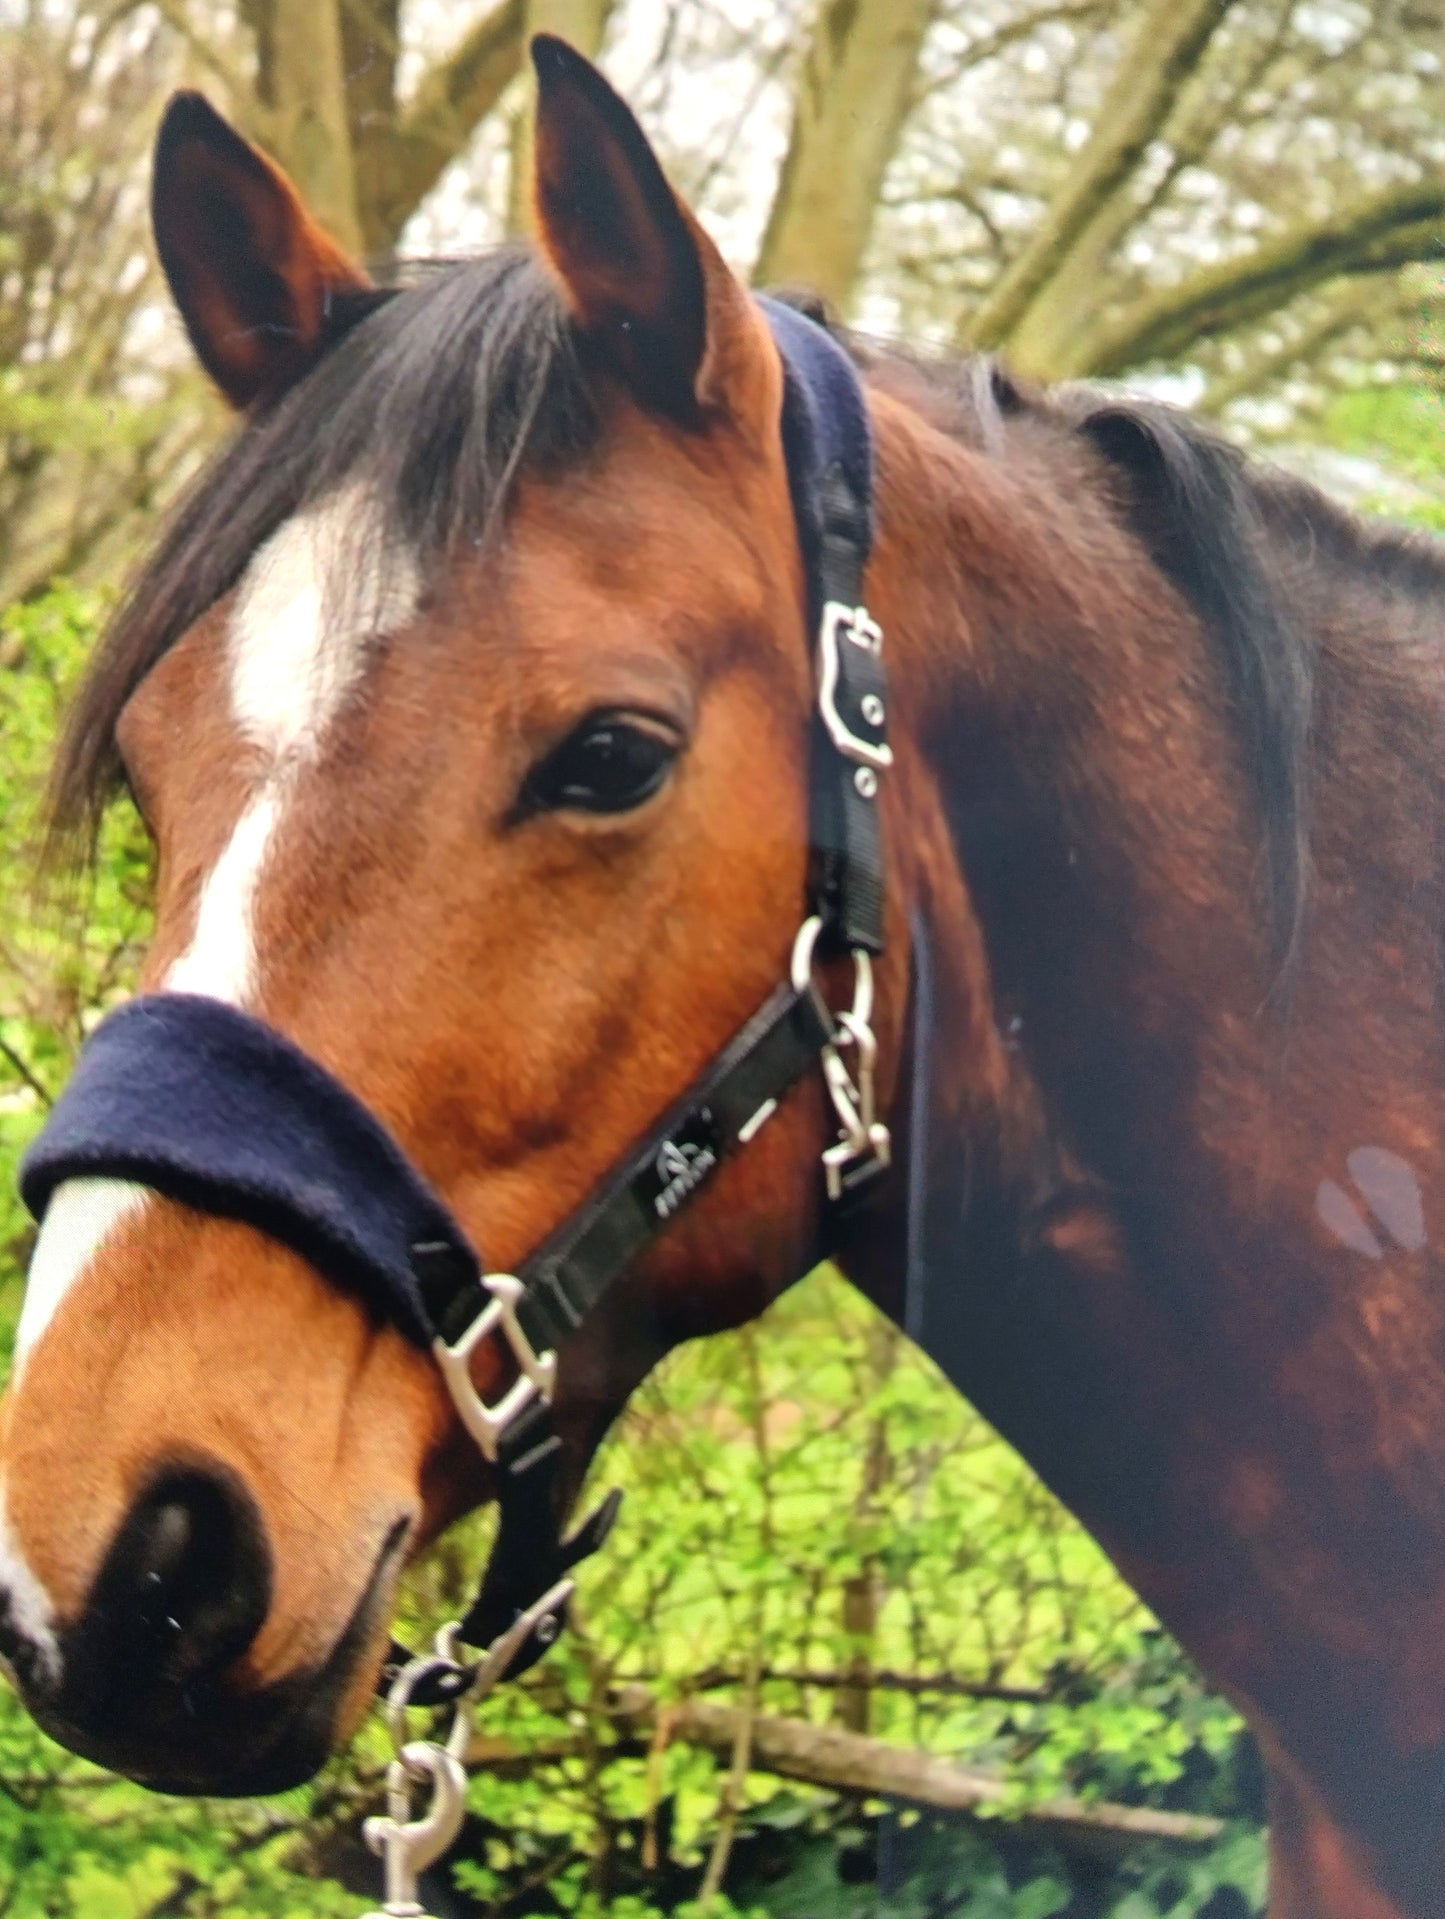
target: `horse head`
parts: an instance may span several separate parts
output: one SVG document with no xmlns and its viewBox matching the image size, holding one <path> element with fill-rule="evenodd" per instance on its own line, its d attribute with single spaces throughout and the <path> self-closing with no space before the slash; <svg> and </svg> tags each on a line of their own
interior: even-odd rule
<svg viewBox="0 0 1445 1919">
<path fill-rule="evenodd" d="M 536 251 L 514 250 L 379 290 L 318 231 L 285 178 L 194 95 L 172 102 L 155 153 L 154 218 L 160 258 L 197 355 L 244 419 L 180 508 L 99 656 L 78 705 L 58 778 L 62 807 L 83 811 L 124 780 L 157 847 L 156 926 L 141 986 L 237 1008 L 285 1038 L 379 1120 L 494 1268 L 509 1270 L 558 1225 L 788 975 L 808 866 L 808 760 L 814 705 L 806 584 L 782 435 L 784 371 L 764 317 L 668 184 L 634 119 L 592 68 L 558 42 L 537 42 Z M 389 1605 L 403 1563 L 495 1485 L 424 1346 L 281 1239 L 130 1178 L 67 1177 L 47 1199 L 0 1436 L 6 1650 L 38 1718 L 75 1749 L 157 1786 L 217 1792 L 276 1789 L 307 1776 L 362 1715 L 386 1649 Z M 825 1101 L 817 1075 L 797 1086 L 686 1210 L 698 1149 L 674 1142 L 659 1175 L 669 1226 L 560 1356 L 554 1406 L 566 1498 L 629 1391 L 669 1346 L 752 1315 L 816 1259 Z M 876 979 L 880 1097 L 892 1098 L 908 966 L 900 938 Z M 471 1360 L 478 1395 L 508 1385 L 508 1351 L 486 1339 Z M 159 1097 L 138 1055 L 136 1096 Z"/>
</svg>

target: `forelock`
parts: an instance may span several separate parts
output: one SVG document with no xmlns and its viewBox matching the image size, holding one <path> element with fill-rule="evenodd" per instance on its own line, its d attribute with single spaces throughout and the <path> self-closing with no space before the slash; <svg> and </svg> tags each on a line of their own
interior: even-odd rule
<svg viewBox="0 0 1445 1919">
<path fill-rule="evenodd" d="M 523 471 L 557 472 L 584 459 L 597 443 L 599 425 L 559 293 L 529 249 L 505 248 L 473 261 L 423 267 L 414 283 L 383 289 L 317 367 L 275 406 L 244 423 L 190 487 L 97 649 L 73 705 L 54 768 L 49 809 L 51 853 L 86 849 L 121 776 L 114 729 L 125 704 L 147 673 L 209 608 L 240 584 L 238 618 L 260 655 L 259 630 L 286 597 L 317 596 L 317 632 L 368 629 L 391 631 L 447 555 L 464 542 L 475 547 L 494 533 Z M 355 661 L 324 647 L 310 658 L 308 672 L 344 679 Z M 345 581 L 348 554 L 360 557 L 340 598 L 322 577 Z M 254 703 L 242 690 L 237 709 L 260 722 Z M 354 604 L 335 621 L 331 617 L 348 591 Z"/>
</svg>

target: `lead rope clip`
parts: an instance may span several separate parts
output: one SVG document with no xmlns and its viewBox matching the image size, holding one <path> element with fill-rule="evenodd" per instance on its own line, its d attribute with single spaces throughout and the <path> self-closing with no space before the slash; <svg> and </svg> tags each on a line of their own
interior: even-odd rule
<svg viewBox="0 0 1445 1919">
<path fill-rule="evenodd" d="M 568 1577 L 557 1582 L 490 1644 L 473 1671 L 470 1686 L 457 1701 L 445 1743 L 405 1740 L 405 1716 L 418 1681 L 435 1673 L 438 1661 L 456 1664 L 459 1624 L 454 1621 L 436 1633 L 434 1654 L 416 1657 L 400 1672 L 386 1700 L 386 1720 L 397 1752 L 387 1771 L 387 1814 L 366 1819 L 363 1826 L 364 1841 L 384 1862 L 384 1904 L 363 1919 L 431 1919 L 418 1898 L 420 1876 L 449 1850 L 460 1833 L 466 1810 L 466 1763 L 475 1709 L 501 1681 L 524 1644 L 549 1619 L 559 1618 L 576 1585 Z M 411 1818 L 413 1789 L 430 1782 L 432 1801 L 421 1818 Z"/>
<path fill-rule="evenodd" d="M 465 1812 L 467 1779 L 464 1767 L 447 1748 L 424 1740 L 406 1744 L 389 1766 L 387 1776 L 387 1816 L 367 1818 L 362 1829 L 367 1844 L 384 1862 L 384 1903 L 380 1911 L 365 1915 L 365 1919 L 429 1919 L 417 1897 L 420 1875 L 449 1849 L 460 1832 Z M 431 1804 L 423 1818 L 410 1818 L 413 1784 L 429 1782 L 432 1788 Z"/>
</svg>

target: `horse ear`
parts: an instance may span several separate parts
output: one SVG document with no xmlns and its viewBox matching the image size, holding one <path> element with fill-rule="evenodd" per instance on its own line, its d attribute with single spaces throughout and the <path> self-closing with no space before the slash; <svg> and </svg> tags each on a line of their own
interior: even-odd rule
<svg viewBox="0 0 1445 1919">
<path fill-rule="evenodd" d="M 287 175 L 231 127 L 198 92 L 174 94 L 163 117 L 155 149 L 152 192 L 152 223 L 163 270 L 196 353 L 231 405 L 241 409 L 284 392 L 320 357 L 338 330 L 338 300 L 370 288 L 369 279 L 309 217 Z"/>
<path fill-rule="evenodd" d="M 583 336 L 643 403 L 682 419 L 694 418 L 702 406 L 722 401 L 738 355 L 730 349 L 756 342 L 757 329 L 746 294 L 696 220 L 675 194 L 634 115 L 593 65 L 561 39 L 540 33 L 530 43 L 538 84 L 534 154 L 535 223 L 543 251 L 559 279 L 573 318 Z"/>
</svg>

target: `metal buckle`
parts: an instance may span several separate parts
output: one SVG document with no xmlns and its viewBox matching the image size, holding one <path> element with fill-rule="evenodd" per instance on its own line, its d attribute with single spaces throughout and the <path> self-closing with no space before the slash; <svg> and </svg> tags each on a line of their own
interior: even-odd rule
<svg viewBox="0 0 1445 1919">
<path fill-rule="evenodd" d="M 891 1137 L 888 1127 L 876 1118 L 875 1082 L 877 1043 L 871 1024 L 874 995 L 872 958 L 865 949 L 853 948 L 854 982 L 853 1004 L 848 1011 L 835 1015 L 836 1034 L 820 1051 L 824 1080 L 840 1129 L 840 1138 L 821 1155 L 828 1198 L 835 1203 L 853 1192 L 891 1164 Z M 814 915 L 804 922 L 795 940 L 790 971 L 794 990 L 802 991 L 811 980 L 814 952 L 822 927 L 821 917 Z M 856 1051 L 856 1073 L 850 1073 L 839 1049 L 851 1045 Z"/>
<path fill-rule="evenodd" d="M 824 604 L 819 638 L 820 664 L 818 704 L 828 735 L 840 752 L 851 760 L 881 770 L 893 765 L 892 748 L 885 742 L 869 741 L 853 731 L 837 707 L 837 691 L 841 674 L 840 637 L 876 657 L 882 653 L 883 631 L 863 605 L 853 606 L 830 600 Z"/>
<path fill-rule="evenodd" d="M 488 1461 L 495 1464 L 505 1430 L 537 1397 L 550 1405 L 555 1391 L 556 1355 L 552 1350 L 538 1356 L 516 1316 L 516 1308 L 526 1289 L 512 1274 L 483 1275 L 481 1285 L 491 1296 L 487 1306 L 453 1345 L 439 1339 L 432 1346 L 460 1419 Z M 470 1361 L 477 1348 L 495 1332 L 501 1333 L 519 1369 L 519 1376 L 494 1406 L 486 1405 L 472 1381 Z"/>
</svg>

